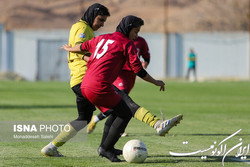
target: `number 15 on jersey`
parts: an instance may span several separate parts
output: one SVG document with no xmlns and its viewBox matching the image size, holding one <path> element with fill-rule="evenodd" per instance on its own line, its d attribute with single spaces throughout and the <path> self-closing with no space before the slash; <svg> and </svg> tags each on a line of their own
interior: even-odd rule
<svg viewBox="0 0 250 167">
<path fill-rule="evenodd" d="M 96 58 L 97 59 L 101 58 L 107 51 L 108 49 L 108 45 L 113 43 L 115 41 L 113 40 L 107 40 L 105 44 L 104 44 L 102 48 L 100 48 L 102 45 L 104 41 L 104 39 L 103 39 L 97 44 L 96 48 L 93 58 L 94 60 Z M 97 52 L 101 49 L 104 50 L 100 53 Z"/>
</svg>

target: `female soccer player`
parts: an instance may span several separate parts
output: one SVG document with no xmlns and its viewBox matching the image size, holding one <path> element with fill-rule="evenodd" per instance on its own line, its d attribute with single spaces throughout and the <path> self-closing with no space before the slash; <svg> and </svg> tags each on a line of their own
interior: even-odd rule
<svg viewBox="0 0 250 167">
<path fill-rule="evenodd" d="M 136 78 L 136 76 L 132 69 L 130 67 L 128 62 L 126 62 L 122 70 L 114 82 L 113 85 L 117 88 L 122 92 L 128 95 L 134 86 Z M 142 62 L 141 62 L 144 69 L 146 69 L 150 61 L 150 54 L 147 42 L 146 41 L 143 37 L 138 36 L 135 40 L 133 40 L 137 50 L 137 54 L 140 59 L 142 57 L 144 61 Z M 98 115 L 94 115 L 91 120 L 89 124 L 87 126 L 87 133 L 89 134 L 93 132 L 95 128 L 97 123 L 102 120 L 106 118 L 106 117 L 104 114 L 100 113 Z M 127 134 L 125 131 L 122 135 L 122 136 L 126 136 Z M 132 113 L 134 118 L 135 113 Z M 156 116 L 155 119 L 157 119 Z"/>
<path fill-rule="evenodd" d="M 112 84 L 117 77 L 125 62 L 128 61 L 134 73 L 146 81 L 160 87 L 160 90 L 165 90 L 165 86 L 164 81 L 156 80 L 147 73 L 143 68 L 137 56 L 137 51 L 132 41 L 137 37 L 141 27 L 143 24 L 143 20 L 134 16 L 128 16 L 123 19 L 117 27 L 116 32 L 96 37 L 89 41 L 87 41 L 72 48 L 66 44 L 62 48 L 69 52 L 88 51 L 92 54 L 87 64 L 88 69 L 84 77 L 81 86 L 82 95 L 87 98 L 90 102 L 100 109 L 101 113 L 110 115 L 105 124 L 104 131 L 101 144 L 98 150 L 99 154 L 107 158 L 113 162 L 120 162 L 113 150 L 115 143 L 119 140 L 121 132 L 123 133 L 132 116 L 130 109 L 121 97 L 115 90 Z"/>
</svg>

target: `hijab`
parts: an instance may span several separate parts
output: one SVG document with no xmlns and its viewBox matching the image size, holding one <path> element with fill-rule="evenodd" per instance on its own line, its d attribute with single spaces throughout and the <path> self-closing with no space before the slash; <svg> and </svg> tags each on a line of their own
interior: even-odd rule
<svg viewBox="0 0 250 167">
<path fill-rule="evenodd" d="M 105 15 L 110 16 L 110 14 L 107 8 L 104 6 L 98 3 L 96 3 L 90 6 L 89 7 L 82 17 L 81 19 L 87 22 L 90 26 L 92 28 L 93 23 L 95 19 L 98 15 Z"/>
<path fill-rule="evenodd" d="M 116 31 L 120 32 L 126 36 L 127 37 L 129 37 L 129 34 L 132 28 L 138 27 L 143 25 L 144 23 L 144 21 L 142 19 L 132 15 L 127 15 L 129 16 L 124 17 L 119 24 L 116 29 Z"/>
</svg>

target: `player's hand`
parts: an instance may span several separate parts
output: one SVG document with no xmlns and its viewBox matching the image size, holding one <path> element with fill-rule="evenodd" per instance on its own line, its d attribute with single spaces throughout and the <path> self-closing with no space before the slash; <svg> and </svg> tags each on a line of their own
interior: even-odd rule
<svg viewBox="0 0 250 167">
<path fill-rule="evenodd" d="M 146 69 L 148 65 L 148 63 L 146 62 L 141 62 L 142 65 L 144 69 Z"/>
<path fill-rule="evenodd" d="M 160 91 L 165 91 L 165 83 L 164 82 L 160 80 L 156 80 L 156 85 L 159 86 L 160 86 Z"/>
<path fill-rule="evenodd" d="M 69 45 L 65 44 L 60 48 L 63 49 L 69 52 L 70 51 L 72 50 L 70 50 L 72 47 L 72 45 Z"/>
</svg>

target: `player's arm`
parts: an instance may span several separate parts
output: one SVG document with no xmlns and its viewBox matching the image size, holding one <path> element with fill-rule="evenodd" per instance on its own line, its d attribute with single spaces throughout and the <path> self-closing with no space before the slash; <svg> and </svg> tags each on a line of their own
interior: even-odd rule
<svg viewBox="0 0 250 167">
<path fill-rule="evenodd" d="M 132 69 L 136 74 L 136 75 L 140 77 L 144 80 L 151 83 L 157 85 L 155 86 L 160 86 L 160 90 L 165 91 L 165 83 L 163 81 L 159 80 L 155 80 L 152 76 L 148 74 L 146 70 L 144 70 L 139 59 L 137 55 L 137 51 L 134 45 L 130 45 L 128 48 L 129 64 L 130 64 Z"/>
<path fill-rule="evenodd" d="M 65 44 L 60 48 L 63 49 L 69 52 L 80 52 L 81 50 L 81 44 L 75 45 L 73 48 L 72 45 Z"/>
<path fill-rule="evenodd" d="M 63 49 L 69 52 L 76 52 L 85 51 L 89 51 L 90 49 L 91 44 L 90 44 L 92 40 L 89 40 L 81 44 L 76 45 L 73 47 L 70 45 L 65 44 L 60 48 Z"/>
<path fill-rule="evenodd" d="M 150 57 L 145 57 L 144 55 L 146 54 L 142 54 L 143 60 L 145 61 L 141 62 L 144 69 L 146 69 L 148 66 L 150 61 Z"/>
<path fill-rule="evenodd" d="M 141 43 L 142 41 L 141 55 L 144 61 L 143 63 L 142 61 L 142 65 L 145 70 L 149 64 L 150 60 L 150 53 L 148 45 L 145 39 L 143 37 L 142 39 Z"/>
<path fill-rule="evenodd" d="M 91 53 L 84 51 L 77 51 L 74 53 L 78 53 L 77 56 L 79 56 L 79 57 L 87 62 L 88 61 L 90 56 L 91 56 Z M 79 44 L 81 45 L 83 42 L 77 42 L 75 45 L 75 46 Z"/>
<path fill-rule="evenodd" d="M 140 71 L 135 74 L 144 80 L 153 84 L 157 86 L 160 86 L 160 91 L 165 91 L 165 83 L 163 81 L 159 80 L 155 80 L 151 75 L 146 72 L 146 70 L 142 69 Z"/>
<path fill-rule="evenodd" d="M 144 69 L 146 69 L 149 63 L 146 61 L 142 61 L 144 62 L 141 62 Z"/>
<path fill-rule="evenodd" d="M 92 39 L 93 38 L 91 34 L 88 30 L 87 27 L 78 27 L 78 28 L 74 34 L 75 34 L 74 38 L 74 42 L 75 42 L 73 46 L 75 46 L 79 44 L 81 44 L 87 41 Z M 88 60 L 88 56 L 89 58 L 91 54 L 87 51 L 78 51 L 76 55 L 80 58 L 86 61 Z"/>
<path fill-rule="evenodd" d="M 86 53 L 83 57 L 82 59 L 86 61 L 86 63 L 89 59 L 91 55 L 91 53 Z"/>
</svg>

